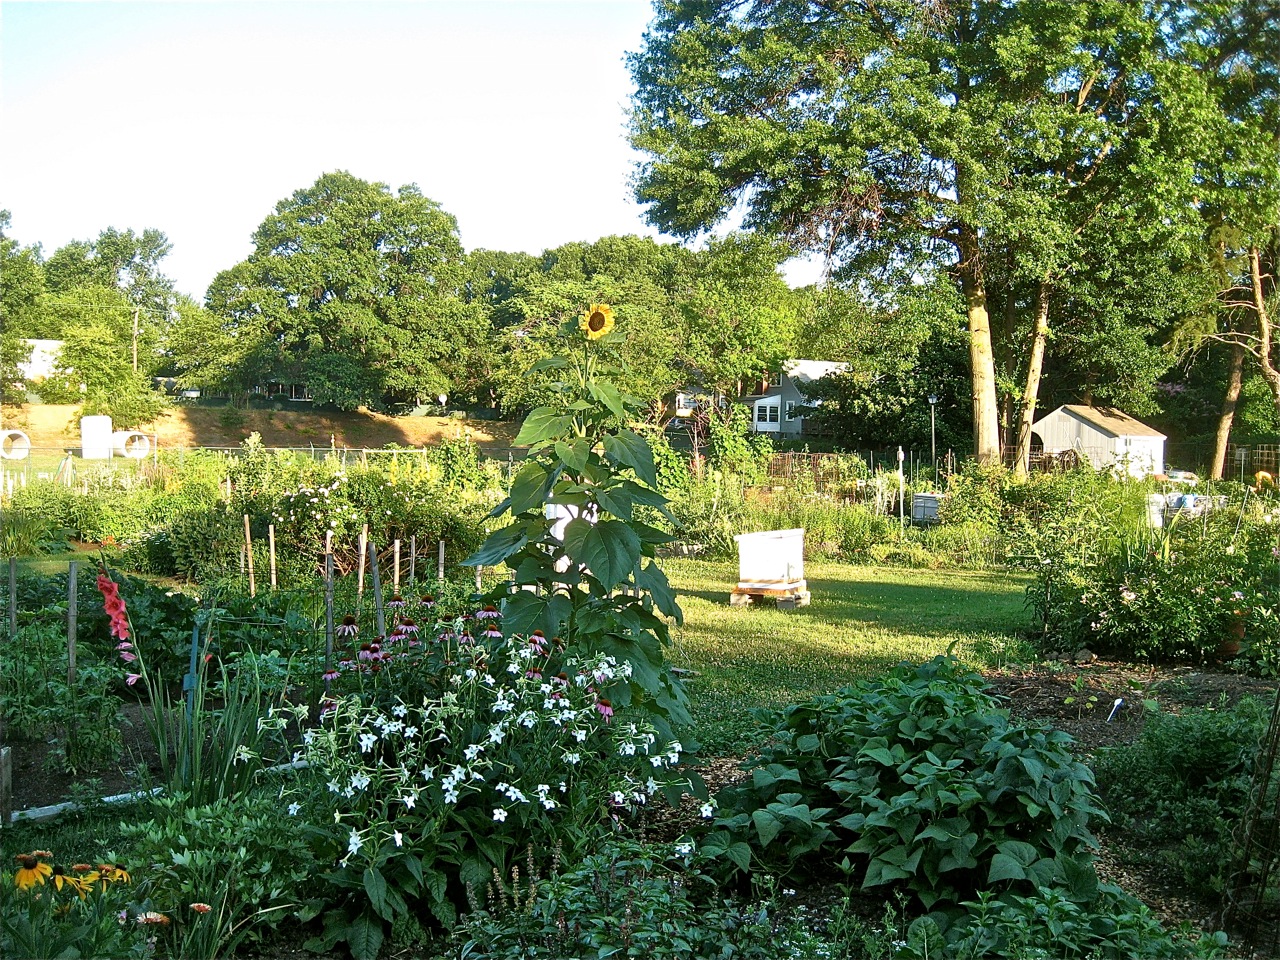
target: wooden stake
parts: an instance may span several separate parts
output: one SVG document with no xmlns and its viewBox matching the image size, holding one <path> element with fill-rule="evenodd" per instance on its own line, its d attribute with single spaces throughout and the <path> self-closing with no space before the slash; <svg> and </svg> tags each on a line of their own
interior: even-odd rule
<svg viewBox="0 0 1280 960">
<path fill-rule="evenodd" d="M 386 629 L 385 612 L 381 587 L 378 559 L 375 545 L 370 541 L 368 545 L 368 551 L 375 603 L 376 626 L 378 637 L 386 637 Z"/>
<path fill-rule="evenodd" d="M 445 541 L 440 540 L 438 550 L 438 556 L 437 579 L 442 582 L 445 578 Z"/>
<path fill-rule="evenodd" d="M 475 591 L 479 594 L 482 590 L 482 566 L 477 565 L 475 568 Z"/>
<path fill-rule="evenodd" d="M 269 553 L 270 579 L 271 591 L 275 591 L 277 587 L 277 574 L 275 533 L 274 524 L 269 524 L 268 529 Z"/>
<path fill-rule="evenodd" d="M 9 634 L 11 638 L 16 637 L 17 631 L 17 578 L 16 574 L 17 566 L 16 557 L 10 557 L 8 564 L 8 618 Z"/>
<path fill-rule="evenodd" d="M 416 584 L 416 535 L 412 535 L 410 541 L 409 572 L 409 582 Z"/>
<path fill-rule="evenodd" d="M 78 612 L 77 601 L 78 561 L 70 561 L 68 568 L 67 646 L 68 652 L 67 684 L 73 695 L 76 679 L 77 616 Z"/>
<path fill-rule="evenodd" d="M 358 538 L 358 596 L 362 597 L 364 590 L 366 562 L 366 557 L 368 542 L 368 524 L 364 524 Z"/>
<path fill-rule="evenodd" d="M 401 549 L 401 542 L 398 538 L 393 541 L 394 556 L 393 577 L 393 586 L 394 592 L 398 594 L 400 590 Z"/>
<path fill-rule="evenodd" d="M 325 670 L 326 674 L 330 673 L 333 668 L 333 652 L 335 628 L 334 605 L 334 560 L 332 550 L 332 531 L 327 531 L 326 535 L 324 560 L 325 578 L 324 601 L 325 605 L 326 641 Z M 327 676 L 324 680 L 326 694 L 328 694 L 331 682 Z"/>
<path fill-rule="evenodd" d="M 6 829 L 10 826 L 12 814 L 12 763 L 11 750 L 8 746 L 0 747 L 0 830 Z"/>
<path fill-rule="evenodd" d="M 256 590 L 249 516 L 245 514 L 243 515 L 244 529 L 245 549 L 247 560 L 247 569 L 250 597 L 256 597 Z"/>
</svg>

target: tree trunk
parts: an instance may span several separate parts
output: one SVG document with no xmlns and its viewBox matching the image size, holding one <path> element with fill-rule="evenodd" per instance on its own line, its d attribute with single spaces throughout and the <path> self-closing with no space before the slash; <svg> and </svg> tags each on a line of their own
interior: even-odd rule
<svg viewBox="0 0 1280 960">
<path fill-rule="evenodd" d="M 1025 477 L 1028 472 L 1033 426 L 1048 334 L 1049 286 L 1047 280 L 1040 280 L 1036 288 L 1036 309 L 1026 378 L 1018 421 L 1016 447 L 1013 464 L 1015 475 Z"/>
<path fill-rule="evenodd" d="M 1256 244 L 1249 247 L 1249 262 L 1253 307 L 1258 326 L 1259 342 L 1258 351 L 1261 371 L 1273 394 L 1278 411 L 1280 411 L 1280 371 L 1275 366 L 1271 355 L 1272 339 L 1272 329 L 1264 295 L 1260 251 Z"/>
<path fill-rule="evenodd" d="M 1228 384 L 1219 419 L 1215 441 L 1215 447 L 1211 469 L 1211 479 L 1220 480 L 1224 475 L 1228 442 L 1242 386 L 1245 346 L 1235 342 L 1231 347 L 1231 359 Z"/>
<path fill-rule="evenodd" d="M 981 264 L 978 240 L 971 228 L 963 228 L 959 246 L 961 262 L 958 267 L 962 289 L 966 302 L 970 352 L 975 456 L 981 464 L 1000 463 L 1001 457 L 998 411 L 992 338 L 987 305 L 986 289 Z"/>
</svg>

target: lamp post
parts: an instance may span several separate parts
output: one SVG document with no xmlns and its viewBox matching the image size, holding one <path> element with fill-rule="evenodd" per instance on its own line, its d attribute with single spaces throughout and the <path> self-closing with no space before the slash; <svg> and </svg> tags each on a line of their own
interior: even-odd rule
<svg viewBox="0 0 1280 960">
<path fill-rule="evenodd" d="M 927 398 L 930 405 L 931 423 L 931 458 L 936 477 L 937 464 L 936 451 L 936 405 L 939 399 L 937 395 L 931 393 Z"/>
</svg>

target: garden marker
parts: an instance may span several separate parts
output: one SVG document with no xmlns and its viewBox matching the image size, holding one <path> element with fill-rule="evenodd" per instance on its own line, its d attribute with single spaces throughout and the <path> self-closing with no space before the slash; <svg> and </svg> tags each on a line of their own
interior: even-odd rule
<svg viewBox="0 0 1280 960">
<path fill-rule="evenodd" d="M 1123 706 L 1124 702 L 1123 698 L 1117 698 L 1114 703 L 1112 708 L 1107 718 L 1107 723 L 1110 723 L 1119 709 Z"/>
<path fill-rule="evenodd" d="M 393 571 L 393 587 L 395 593 L 399 593 L 400 587 L 401 553 L 401 542 L 398 538 L 393 541 L 394 560 Z"/>
</svg>

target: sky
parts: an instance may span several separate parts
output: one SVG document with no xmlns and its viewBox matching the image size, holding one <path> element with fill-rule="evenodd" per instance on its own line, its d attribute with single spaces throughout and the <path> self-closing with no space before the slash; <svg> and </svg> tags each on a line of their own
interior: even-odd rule
<svg viewBox="0 0 1280 960">
<path fill-rule="evenodd" d="M 632 85 L 624 57 L 639 48 L 652 11 L 648 0 L 406 0 L 402 2 L 59 2 L 4 0 L 0 5 L 0 208 L 12 212 L 11 235 L 23 244 L 41 243 L 46 256 L 70 240 L 91 240 L 105 228 L 164 231 L 174 248 L 161 267 L 181 291 L 201 299 L 214 275 L 252 253 L 251 234 L 280 201 L 336 169 L 397 188 L 411 182 L 456 217 L 464 247 L 536 252 L 561 244 L 615 234 L 659 236 L 631 195 L 628 183 L 639 157 L 625 140 Z"/>
</svg>

